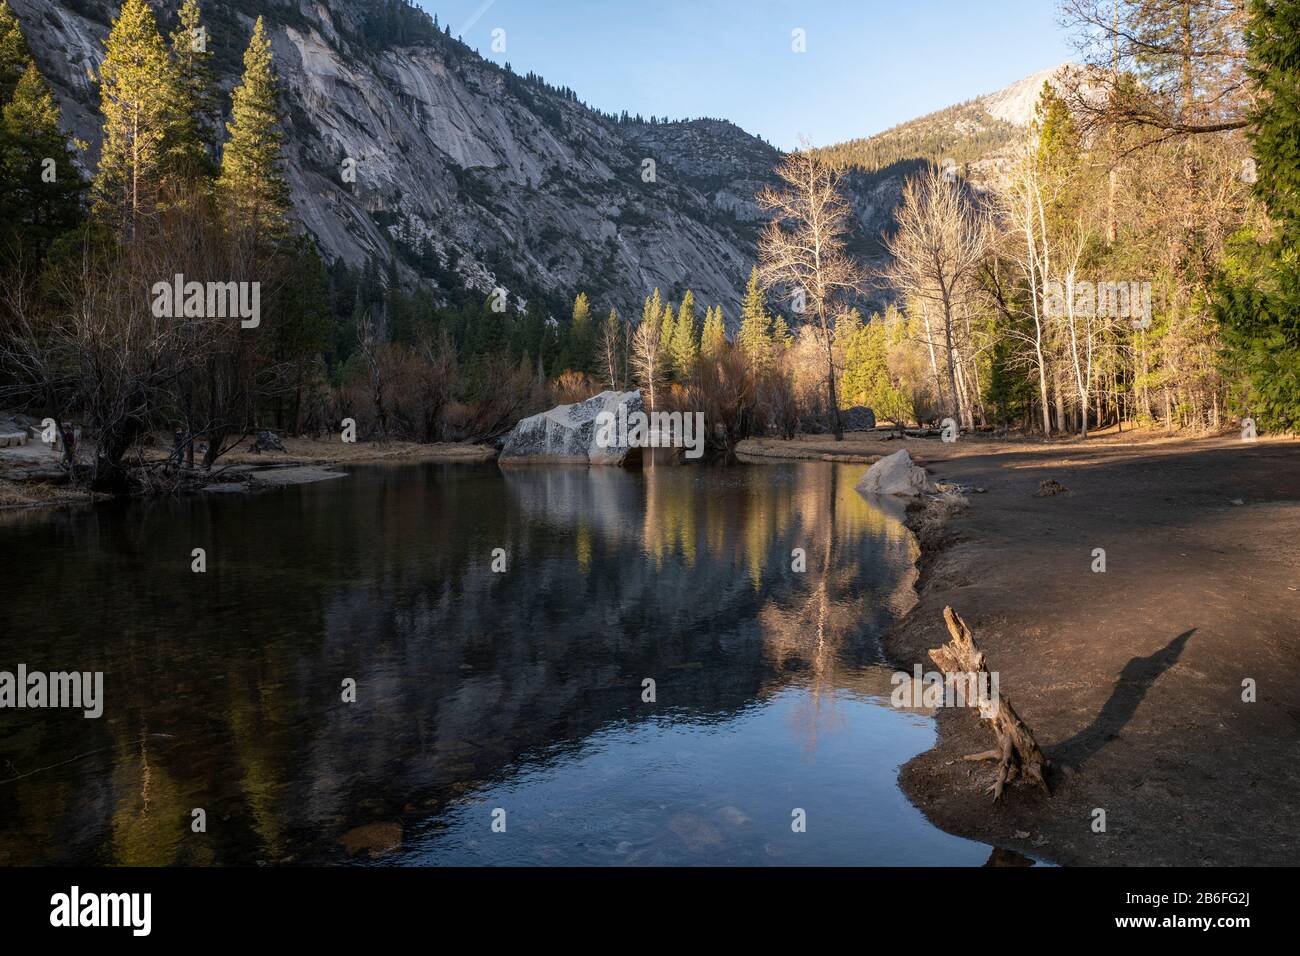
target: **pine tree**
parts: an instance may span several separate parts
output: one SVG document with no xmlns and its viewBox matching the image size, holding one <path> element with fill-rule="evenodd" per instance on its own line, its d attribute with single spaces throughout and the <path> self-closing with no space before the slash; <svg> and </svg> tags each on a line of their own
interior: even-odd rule
<svg viewBox="0 0 1300 956">
<path fill-rule="evenodd" d="M 1293 248 L 1300 244 L 1300 3 L 1295 0 L 1253 0 L 1247 38 L 1250 55 L 1249 74 L 1264 93 L 1252 117 L 1251 138 L 1256 164 L 1255 194 L 1265 203 L 1273 219 L 1282 226 L 1284 243 Z"/>
<path fill-rule="evenodd" d="M 766 295 L 760 283 L 758 269 L 753 267 L 742 306 L 741 324 L 737 336 L 737 345 L 753 369 L 759 371 L 766 369 L 771 363 L 773 346 L 772 329 L 772 319 L 767 310 Z"/>
<path fill-rule="evenodd" d="M 1073 117 L 1067 103 L 1048 81 L 1044 83 L 1035 107 L 1032 127 L 1038 138 L 1037 154 L 1041 162 L 1052 162 L 1064 157 L 1078 155 L 1078 136 Z"/>
<path fill-rule="evenodd" d="M 146 0 L 126 0 L 106 40 L 106 56 L 100 68 L 101 110 L 104 120 L 101 154 L 95 185 L 96 210 L 104 220 L 119 225 L 125 236 L 133 236 L 156 207 L 159 170 L 174 97 L 174 75 L 153 12 Z"/>
<path fill-rule="evenodd" d="M 209 47 L 209 36 L 201 18 L 201 10 L 198 0 L 185 0 L 178 14 L 178 23 L 170 38 L 171 56 L 175 77 L 173 92 L 172 115 L 164 150 L 169 171 L 188 182 L 216 173 L 212 160 L 216 107 L 211 66 L 212 53 Z"/>
<path fill-rule="evenodd" d="M 864 324 L 853 310 L 850 314 L 853 318 L 845 325 L 846 339 L 841 399 L 844 406 L 865 405 L 873 407 L 879 403 L 879 397 L 890 384 L 887 356 L 888 351 L 884 324 L 877 315 Z"/>
<path fill-rule="evenodd" d="M 19 81 L 33 61 L 20 24 L 5 0 L 0 0 L 0 104 L 9 102 Z"/>
<path fill-rule="evenodd" d="M 579 292 L 575 299 L 572 314 L 572 320 L 575 327 L 589 327 L 591 320 L 589 300 L 585 292 Z"/>
<path fill-rule="evenodd" d="M 281 167 L 283 136 L 277 99 L 277 84 L 269 39 L 266 35 L 263 19 L 259 17 L 245 55 L 243 79 L 232 95 L 232 120 L 227 124 L 228 140 L 224 150 L 218 188 L 222 203 L 235 227 L 252 235 L 255 241 L 278 238 L 287 230 L 290 205 L 288 186 Z"/>
<path fill-rule="evenodd" d="M 655 289 L 652 295 L 646 298 L 643 307 L 641 325 L 652 327 L 658 331 L 662 322 L 663 306 L 659 290 Z"/>
<path fill-rule="evenodd" d="M 84 186 L 60 126 L 60 112 L 52 94 L 34 63 L 30 63 L 3 109 L 0 131 L 0 211 L 6 224 L 18 231 L 23 240 L 43 248 L 58 235 L 73 227 L 79 219 L 81 198 Z"/>
<path fill-rule="evenodd" d="M 781 355 L 793 345 L 794 337 L 783 314 L 778 313 L 773 317 L 772 328 L 772 343 L 776 354 Z"/>
<path fill-rule="evenodd" d="M 723 351 L 726 345 L 725 324 L 721 305 L 708 310 L 701 339 L 701 354 L 711 359 L 716 359 Z"/>
<path fill-rule="evenodd" d="M 671 303 L 667 303 L 663 307 L 658 324 L 657 338 L 662 356 L 661 370 L 665 381 L 673 377 L 675 370 L 672 353 L 673 343 L 675 339 L 677 322 L 674 308 Z"/>
<path fill-rule="evenodd" d="M 672 371 L 678 381 L 686 381 L 692 372 L 699 353 L 699 330 L 695 315 L 693 291 L 688 290 L 685 294 L 678 310 L 671 336 L 668 341 L 669 360 Z"/>
<path fill-rule="evenodd" d="M 568 369 L 585 373 L 592 370 L 595 348 L 595 332 L 592 322 L 588 297 L 584 292 L 580 292 L 575 299 L 572 314 L 572 321 L 567 333 L 563 361 Z"/>
<path fill-rule="evenodd" d="M 1230 362 L 1249 385 L 1241 403 L 1266 427 L 1291 430 L 1300 428 L 1300 273 L 1300 0 L 1252 0 L 1246 37 L 1249 59 L 1248 73 L 1262 92 L 1252 116 L 1250 135 L 1256 166 L 1255 194 L 1263 201 L 1277 227 L 1270 241 L 1262 243 L 1249 233 L 1236 237 L 1218 292 L 1216 306 Z"/>
</svg>

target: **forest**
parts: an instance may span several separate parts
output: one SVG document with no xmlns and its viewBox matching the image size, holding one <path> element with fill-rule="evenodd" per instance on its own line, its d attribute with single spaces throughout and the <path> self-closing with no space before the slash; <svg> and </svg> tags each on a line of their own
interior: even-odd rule
<svg viewBox="0 0 1300 956">
<path fill-rule="evenodd" d="M 0 405 L 82 422 L 95 440 L 94 460 L 76 480 L 119 493 L 181 482 L 144 467 L 136 446 L 155 430 L 181 428 L 190 460 L 208 468 L 258 428 L 324 435 L 352 417 L 369 440 L 493 441 L 523 416 L 608 389 L 640 388 L 650 407 L 705 412 L 710 454 L 726 458 L 745 436 L 844 431 L 842 411 L 864 405 L 898 427 L 952 419 L 960 428 L 1085 437 L 1103 429 L 1217 430 L 1245 418 L 1261 430 L 1292 432 L 1300 421 L 1300 115 L 1300 4 L 1286 0 L 1064 0 L 1063 12 L 1079 47 L 1079 63 L 1041 91 L 1030 132 L 1015 142 L 1001 125 L 988 135 L 1011 152 L 990 182 L 975 184 L 939 161 L 943 138 L 792 151 L 757 200 L 767 218 L 748 285 L 730 302 L 697 302 L 690 289 L 648 290 L 639 315 L 625 315 L 576 288 L 560 316 L 539 297 L 484 295 L 457 283 L 456 261 L 395 232 L 392 259 L 356 269 L 322 259 L 295 219 L 283 168 L 282 102 L 268 35 L 260 18 L 247 39 L 241 79 L 226 102 L 216 87 L 201 3 L 185 0 L 172 23 L 160 23 L 147 0 L 123 0 L 98 74 L 103 145 L 89 177 L 79 171 L 52 92 L 32 59 L 16 17 L 0 0 L 0 271 Z M 888 265 L 869 269 L 848 247 L 852 213 L 843 178 L 903 161 L 916 161 L 885 243 Z M 208 315 L 155 316 L 147 289 L 175 275 L 259 283 L 263 320 L 255 330 Z M 365 23 L 364 44 L 414 43 L 439 26 L 405 3 L 392 2 Z M 432 276 L 452 294 L 438 300 L 418 278 Z"/>
</svg>

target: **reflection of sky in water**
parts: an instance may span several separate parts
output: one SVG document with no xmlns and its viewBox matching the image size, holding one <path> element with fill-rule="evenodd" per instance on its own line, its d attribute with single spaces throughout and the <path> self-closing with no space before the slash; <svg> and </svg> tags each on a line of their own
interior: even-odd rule
<svg viewBox="0 0 1300 956">
<path fill-rule="evenodd" d="M 396 863 L 431 865 L 529 864 L 912 865 L 981 865 L 990 855 L 988 846 L 945 834 L 928 824 L 897 787 L 896 767 L 933 742 L 932 723 L 928 717 L 896 713 L 885 700 L 841 692 L 820 705 L 828 711 L 811 750 L 804 731 L 811 696 L 806 688 L 792 688 L 719 724 L 653 721 L 604 729 L 556 765 L 510 767 L 501 781 L 466 796 L 442 818 L 420 828 Z M 506 809 L 506 834 L 493 834 L 487 825 L 495 808 Z M 792 831 L 792 810 L 806 811 L 806 831 Z"/>
<path fill-rule="evenodd" d="M 931 829 L 896 789 L 896 767 L 931 742 L 931 722 L 878 704 L 890 692 L 877 635 L 911 605 L 914 546 L 896 503 L 868 502 L 853 490 L 863 467 L 803 464 L 646 469 L 426 466 L 358 468 L 345 479 L 251 496 L 212 496 L 0 516 L 0 579 L 25 582 L 4 601 L 0 666 L 105 671 L 105 717 L 89 722 L 65 713 L 0 711 L 0 863 L 490 862 L 978 863 L 979 848 Z M 507 836 L 490 833 L 490 810 L 500 804 L 510 812 Z M 199 837 L 188 829 L 192 807 L 207 809 L 210 832 Z M 190 573 L 190 550 L 207 547 L 209 572 Z M 790 833 L 790 810 L 808 810 L 808 833 Z M 357 681 L 357 703 L 338 699 L 344 677 Z M 507 574 L 490 570 L 495 547 L 508 552 Z M 646 677 L 657 681 L 657 703 L 640 700 Z M 792 571 L 795 549 L 803 551 L 807 571 Z"/>
</svg>

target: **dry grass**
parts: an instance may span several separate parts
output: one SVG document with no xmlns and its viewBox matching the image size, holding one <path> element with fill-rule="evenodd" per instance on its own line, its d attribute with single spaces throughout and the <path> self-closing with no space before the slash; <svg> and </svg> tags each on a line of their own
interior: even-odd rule
<svg viewBox="0 0 1300 956">
<path fill-rule="evenodd" d="M 16 482 L 0 479 L 0 507 L 21 507 L 91 501 L 93 497 L 90 493 L 81 490 L 38 482 Z"/>
<path fill-rule="evenodd" d="M 218 466 L 237 464 L 266 466 L 291 463 L 310 464 L 358 463 L 389 461 L 413 462 L 432 461 L 487 461 L 496 456 L 496 450 L 487 445 L 451 443 L 426 444 L 400 441 L 344 443 L 339 437 L 315 439 L 280 436 L 286 452 L 271 451 L 258 453 L 250 451 L 253 440 L 251 436 L 220 458 Z M 152 447 L 144 449 L 143 456 L 147 461 L 171 457 L 171 434 L 157 433 Z"/>
<path fill-rule="evenodd" d="M 942 547 L 948 525 L 953 517 L 966 509 L 970 505 L 967 497 L 956 491 L 944 491 L 937 495 L 926 497 L 923 504 L 914 508 L 909 516 L 908 524 L 914 532 L 923 551 L 936 551 Z"/>
</svg>

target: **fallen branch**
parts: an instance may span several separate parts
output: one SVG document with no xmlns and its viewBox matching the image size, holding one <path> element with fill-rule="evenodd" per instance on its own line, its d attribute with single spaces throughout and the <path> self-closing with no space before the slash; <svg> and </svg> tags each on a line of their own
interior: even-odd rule
<svg viewBox="0 0 1300 956">
<path fill-rule="evenodd" d="M 1044 776 L 1046 760 L 1038 746 L 1031 730 L 1018 716 L 1009 700 L 998 691 L 996 701 L 981 702 L 980 718 L 988 722 L 996 737 L 996 748 L 964 757 L 970 761 L 998 760 L 997 777 L 988 789 L 997 802 L 1006 784 L 1019 777 L 1051 794 Z M 969 627 L 951 607 L 944 607 L 944 617 L 951 639 L 949 643 L 929 651 L 929 656 L 944 674 L 946 681 L 961 680 L 987 672 L 985 657 L 976 645 Z"/>
</svg>

